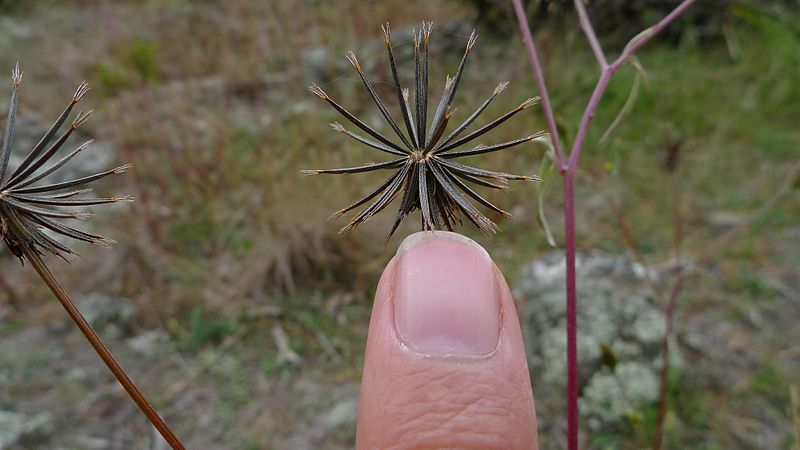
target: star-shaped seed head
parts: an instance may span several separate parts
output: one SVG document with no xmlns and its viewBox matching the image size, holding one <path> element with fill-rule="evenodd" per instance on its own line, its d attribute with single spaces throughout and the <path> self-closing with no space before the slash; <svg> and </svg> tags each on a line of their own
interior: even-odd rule
<svg viewBox="0 0 800 450">
<path fill-rule="evenodd" d="M 454 77 L 447 76 L 444 89 L 429 126 L 428 121 L 428 85 L 430 36 L 433 22 L 423 22 L 421 29 L 414 33 L 415 87 L 414 104 L 411 106 L 409 90 L 402 87 L 398 74 L 388 21 L 382 28 L 404 130 L 394 119 L 366 76 L 354 53 L 349 51 L 347 58 L 356 71 L 377 108 L 399 139 L 399 143 L 392 141 L 356 117 L 331 98 L 316 84 L 310 86 L 311 92 L 327 102 L 351 123 L 369 136 L 353 133 L 338 122 L 331 124 L 332 128 L 375 150 L 395 156 L 393 160 L 346 168 L 302 171 L 307 175 L 326 174 L 349 174 L 380 170 L 394 170 L 394 174 L 364 197 L 335 213 L 332 217 L 337 217 L 368 203 L 340 232 L 346 232 L 367 221 L 385 208 L 402 193 L 401 203 L 393 226 L 386 239 L 390 238 L 404 218 L 416 209 L 420 209 L 423 230 L 452 230 L 462 214 L 484 233 L 495 232 L 498 226 L 471 203 L 470 198 L 492 211 L 507 217 L 511 215 L 485 199 L 470 186 L 475 185 L 493 189 L 505 189 L 509 180 L 530 180 L 539 181 L 538 177 L 513 174 L 482 169 L 459 163 L 453 160 L 462 157 L 490 153 L 519 145 L 546 134 L 538 132 L 510 141 L 487 146 L 481 145 L 464 149 L 465 145 L 497 127 L 521 111 L 537 104 L 540 98 L 529 98 L 507 113 L 471 132 L 466 131 L 485 110 L 493 99 L 507 87 L 508 82 L 501 82 L 483 103 L 449 134 L 445 132 L 453 111 L 453 103 L 470 54 L 478 38 L 473 30 L 468 40 L 464 54 Z"/>
<path fill-rule="evenodd" d="M 92 141 L 87 141 L 55 162 L 51 162 L 66 141 L 90 116 L 92 111 L 78 112 L 68 128 L 58 138 L 54 139 L 69 117 L 74 107 L 85 95 L 89 89 L 85 81 L 79 85 L 66 108 L 40 140 L 29 152 L 17 168 L 12 171 L 8 167 L 12 150 L 19 91 L 23 74 L 17 64 L 12 72 L 12 91 L 0 155 L 0 237 L 13 254 L 22 260 L 26 249 L 40 254 L 45 251 L 61 257 L 75 252 L 48 233 L 96 244 L 108 246 L 114 241 L 74 228 L 61 220 L 89 218 L 91 213 L 74 208 L 122 201 L 133 200 L 129 197 L 88 198 L 83 195 L 92 191 L 84 187 L 90 183 L 110 175 L 125 172 L 131 165 L 126 165 L 76 179 L 50 183 L 41 181 L 62 167 L 78 154 L 88 148 Z"/>
</svg>

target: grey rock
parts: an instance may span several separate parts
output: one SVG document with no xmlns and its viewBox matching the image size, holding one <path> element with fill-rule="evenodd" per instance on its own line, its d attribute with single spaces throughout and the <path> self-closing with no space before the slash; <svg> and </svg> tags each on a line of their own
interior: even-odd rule
<svg viewBox="0 0 800 450">
<path fill-rule="evenodd" d="M 578 286 L 578 355 L 582 387 L 581 410 L 592 428 L 600 429 L 640 412 L 641 408 L 657 400 L 661 350 L 665 332 L 665 323 L 661 309 L 652 301 L 642 267 L 626 258 L 597 252 L 577 257 Z M 523 326 L 538 406 L 540 393 L 556 392 L 561 399 L 559 407 L 563 407 L 563 393 L 566 382 L 566 331 L 565 270 L 563 252 L 551 253 L 523 267 L 516 278 L 515 297 L 524 304 Z M 671 356 L 674 368 L 682 366 L 677 349 Z"/>
<path fill-rule="evenodd" d="M 77 302 L 78 307 L 86 319 L 98 332 L 102 332 L 107 336 L 118 338 L 128 333 L 132 330 L 134 321 L 138 312 L 136 306 L 131 300 L 124 298 L 112 297 L 101 294 L 93 293 L 80 298 Z"/>
<path fill-rule="evenodd" d="M 128 339 L 127 344 L 130 349 L 142 356 L 149 357 L 155 356 L 161 345 L 169 340 L 168 334 L 161 330 L 151 330 Z"/>
<path fill-rule="evenodd" d="M 43 413 L 30 417 L 24 414 L 7 411 L 0 411 L 0 450 L 5 450 L 19 443 L 24 437 L 36 434 L 43 435 L 49 434 L 52 430 L 52 417 L 47 413 Z"/>
</svg>

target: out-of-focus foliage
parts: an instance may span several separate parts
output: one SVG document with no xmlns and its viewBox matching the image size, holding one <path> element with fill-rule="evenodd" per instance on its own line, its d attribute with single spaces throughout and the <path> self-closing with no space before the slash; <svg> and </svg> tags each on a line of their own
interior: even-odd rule
<svg viewBox="0 0 800 450">
<path fill-rule="evenodd" d="M 765 13 L 777 18 L 786 17 L 786 13 L 798 7 L 796 0 L 698 0 L 683 16 L 680 21 L 670 26 L 662 35 L 674 39 L 687 33 L 691 34 L 695 39 L 709 39 L 718 38 L 726 32 L 726 28 L 738 21 L 742 14 L 753 13 Z M 680 3 L 676 0 L 589 0 L 585 1 L 590 19 L 597 33 L 607 39 L 619 41 L 626 41 L 639 31 L 651 25 L 675 8 Z M 576 29 L 577 19 L 575 13 L 573 0 L 534 0 L 525 2 L 530 22 L 537 24 L 548 23 L 564 31 Z M 500 35 L 509 36 L 516 34 L 516 28 L 509 25 L 514 19 L 511 2 L 501 2 L 490 0 L 459 0 L 477 9 L 478 21 L 483 23 L 487 29 L 496 30 Z M 800 31 L 800 24 L 793 24 L 796 32 Z"/>
</svg>

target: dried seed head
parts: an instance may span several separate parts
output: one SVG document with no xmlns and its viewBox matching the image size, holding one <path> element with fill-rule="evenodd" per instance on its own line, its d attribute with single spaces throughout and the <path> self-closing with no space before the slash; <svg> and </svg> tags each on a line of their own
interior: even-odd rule
<svg viewBox="0 0 800 450">
<path fill-rule="evenodd" d="M 443 139 L 444 132 L 453 114 L 452 104 L 470 53 L 478 38 L 474 30 L 468 40 L 462 60 L 454 77 L 446 76 L 444 91 L 428 128 L 428 54 L 432 23 L 423 21 L 421 29 L 412 31 L 415 57 L 415 100 L 412 106 L 410 99 L 410 90 L 401 86 L 391 43 L 390 28 L 388 22 L 381 26 L 389 57 L 389 61 L 403 121 L 395 121 L 365 75 L 353 52 L 348 52 L 347 58 L 356 70 L 376 106 L 401 142 L 397 143 L 367 125 L 329 97 L 316 85 L 309 86 L 312 92 L 325 100 L 348 120 L 376 141 L 347 130 L 338 121 L 331 124 L 332 128 L 376 150 L 395 155 L 396 159 L 388 161 L 338 169 L 302 170 L 304 175 L 331 174 L 349 174 L 381 170 L 394 170 L 393 174 L 368 194 L 350 205 L 335 212 L 330 218 L 339 217 L 357 208 L 367 205 L 339 231 L 346 232 L 369 220 L 384 209 L 397 198 L 401 199 L 395 222 L 387 237 L 391 237 L 401 221 L 417 208 L 421 211 L 423 229 L 451 229 L 465 217 L 483 232 L 495 232 L 499 227 L 471 203 L 470 198 L 504 217 L 514 217 L 488 201 L 466 183 L 505 191 L 507 182 L 512 180 L 531 181 L 539 178 L 481 169 L 452 161 L 460 157 L 494 152 L 516 146 L 541 136 L 541 132 L 511 141 L 459 150 L 462 146 L 478 138 L 501 124 L 520 111 L 536 104 L 539 98 L 530 98 L 511 111 L 472 132 L 462 135 L 487 107 L 490 102 L 507 87 L 508 82 L 499 83 L 491 95 L 467 119 Z"/>
<path fill-rule="evenodd" d="M 9 174 L 7 168 L 12 147 L 18 91 L 22 76 L 18 64 L 12 72 L 13 91 L 8 113 L 6 130 L 0 156 L 0 237 L 12 253 L 22 260 L 27 250 L 37 253 L 48 252 L 63 258 L 67 254 L 74 254 L 71 249 L 48 235 L 45 231 L 94 244 L 106 246 L 115 241 L 79 230 L 63 223 L 57 219 L 87 220 L 93 215 L 86 211 L 69 211 L 70 208 L 133 200 L 128 196 L 105 198 L 80 198 L 93 190 L 86 188 L 74 189 L 110 175 L 122 173 L 132 166 L 126 165 L 77 179 L 48 184 L 36 184 L 56 171 L 91 144 L 92 140 L 87 141 L 55 163 L 48 164 L 74 131 L 86 122 L 93 111 L 80 112 L 61 136 L 54 140 L 55 136 L 65 123 L 74 106 L 89 90 L 86 82 L 81 83 L 76 90 L 66 108 L 55 122 L 14 171 Z"/>
</svg>

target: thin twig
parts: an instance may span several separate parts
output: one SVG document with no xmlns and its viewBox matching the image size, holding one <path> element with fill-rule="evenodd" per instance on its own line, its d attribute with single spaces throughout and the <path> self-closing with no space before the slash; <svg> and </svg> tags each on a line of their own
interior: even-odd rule
<svg viewBox="0 0 800 450">
<path fill-rule="evenodd" d="M 608 66 L 608 62 L 593 28 L 590 21 L 584 5 L 583 0 L 574 0 L 575 6 L 578 13 L 580 25 L 585 34 L 597 61 L 601 71 L 605 70 Z"/>
<path fill-rule="evenodd" d="M 66 291 L 60 284 L 38 254 L 29 246 L 22 246 L 26 258 L 59 301 L 74 322 L 95 350 L 101 359 L 137 405 L 154 426 L 174 450 L 184 450 L 185 448 L 172 431 L 149 403 L 118 363 L 105 345 L 80 312 Z"/>
<path fill-rule="evenodd" d="M 542 101 L 542 106 L 554 149 L 555 148 L 560 170 L 563 174 L 566 169 L 566 160 L 560 140 L 558 131 L 549 95 L 545 81 L 542 66 L 540 62 L 533 38 L 521 0 L 512 0 L 513 5 L 518 22 L 523 35 L 524 40 L 532 67 L 534 76 Z"/>
<path fill-rule="evenodd" d="M 674 323 L 674 311 L 678 297 L 683 287 L 685 274 L 684 266 L 681 262 L 682 254 L 681 250 L 683 238 L 683 222 L 680 210 L 681 198 L 680 185 L 673 172 L 670 178 L 671 206 L 673 233 L 673 247 L 674 259 L 677 265 L 675 278 L 668 302 L 664 308 L 665 331 L 662 346 L 662 364 L 660 376 L 659 399 L 657 412 L 656 427 L 653 444 L 653 450 L 660 450 L 662 445 L 664 424 L 667 408 L 668 387 L 670 367 L 670 341 L 673 335 Z"/>
</svg>

